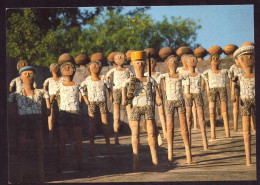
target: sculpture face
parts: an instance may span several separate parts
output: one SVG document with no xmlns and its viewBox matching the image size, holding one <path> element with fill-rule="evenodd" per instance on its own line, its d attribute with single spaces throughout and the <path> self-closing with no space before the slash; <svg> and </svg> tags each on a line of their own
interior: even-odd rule
<svg viewBox="0 0 260 185">
<path fill-rule="evenodd" d="M 100 70 L 100 65 L 96 63 L 91 63 L 89 67 L 91 73 L 97 74 Z"/>
<path fill-rule="evenodd" d="M 177 68 L 177 67 L 179 64 L 179 62 L 177 58 L 173 57 L 171 58 L 167 61 L 167 65 L 169 69 L 176 68 Z"/>
<path fill-rule="evenodd" d="M 132 63 L 133 66 L 135 71 L 138 71 L 143 73 L 145 68 L 146 64 L 145 60 L 133 60 Z"/>
<path fill-rule="evenodd" d="M 211 64 L 214 65 L 219 65 L 221 61 L 221 58 L 218 56 L 213 55 L 211 58 Z"/>
<path fill-rule="evenodd" d="M 59 69 L 59 67 L 60 66 L 56 65 L 51 67 L 51 71 L 55 73 L 58 73 Z"/>
<path fill-rule="evenodd" d="M 61 70 L 62 75 L 65 76 L 72 76 L 74 72 L 74 70 L 72 66 L 68 64 L 64 66 Z"/>
<path fill-rule="evenodd" d="M 154 69 L 156 67 L 157 63 L 155 59 L 153 58 L 151 58 L 151 69 Z M 148 58 L 146 62 L 147 64 L 146 65 L 148 66 Z"/>
<path fill-rule="evenodd" d="M 196 57 L 188 57 L 187 60 L 187 65 L 190 66 L 195 67 L 196 66 L 198 62 Z"/>
<path fill-rule="evenodd" d="M 27 71 L 23 71 L 20 76 L 21 79 L 24 84 L 33 84 L 35 77 L 35 72 L 31 70 L 25 70 Z"/>
<path fill-rule="evenodd" d="M 235 59 L 235 64 L 236 62 L 237 67 L 241 68 L 241 65 L 238 59 Z"/>
<path fill-rule="evenodd" d="M 30 65 L 27 63 L 29 62 L 23 61 L 21 62 L 20 62 L 18 66 L 18 70 L 20 70 L 22 67 Z"/>
<path fill-rule="evenodd" d="M 254 67 L 255 62 L 255 58 L 254 54 L 242 54 L 244 55 L 240 55 L 238 58 L 238 60 L 242 68 L 247 67 Z"/>
<path fill-rule="evenodd" d="M 126 57 L 124 54 L 117 54 L 114 59 L 116 64 L 119 65 L 123 65 L 125 63 Z"/>
<path fill-rule="evenodd" d="M 181 58 L 181 62 L 182 62 L 184 66 L 187 66 L 187 54 L 183 54 Z"/>
</svg>

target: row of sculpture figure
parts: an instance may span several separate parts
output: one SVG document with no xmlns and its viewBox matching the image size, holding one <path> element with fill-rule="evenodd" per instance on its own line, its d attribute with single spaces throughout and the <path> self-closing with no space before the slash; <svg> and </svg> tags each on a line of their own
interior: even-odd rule
<svg viewBox="0 0 260 185">
<path fill-rule="evenodd" d="M 251 137 L 250 124 L 253 120 L 255 104 L 255 79 L 253 71 L 254 65 L 254 46 L 242 46 L 234 52 L 233 57 L 236 63 L 228 70 L 219 68 L 221 60 L 219 53 L 212 53 L 209 59 L 211 68 L 201 73 L 195 68 L 199 60 L 192 54 L 182 54 L 181 59 L 176 55 L 170 55 L 164 60 L 170 72 L 162 74 L 155 71 L 156 61 L 149 52 L 141 51 L 133 51 L 130 56 L 134 72 L 125 66 L 126 54 L 119 52 L 115 53 L 114 60 L 117 66 L 109 71 L 104 75 L 99 74 L 102 68 L 101 62 L 96 60 L 91 61 L 88 66 L 91 75 L 85 78 L 80 84 L 73 81 L 73 77 L 76 71 L 74 58 L 68 53 L 64 53 L 59 57 L 58 62 L 50 65 L 52 77 L 45 80 L 43 89 L 38 89 L 34 87 L 36 71 L 35 67 L 31 66 L 25 61 L 18 62 L 17 66 L 20 76 L 12 81 L 10 85 L 10 91 L 15 90 L 11 87 L 16 86 L 16 91 L 10 93 L 8 98 L 9 106 L 17 106 L 18 114 L 16 127 L 19 132 L 19 140 L 18 153 L 21 158 L 20 163 L 20 176 L 22 181 L 26 133 L 26 129 L 34 129 L 35 137 L 37 144 L 37 155 L 40 163 L 38 172 L 43 181 L 43 159 L 42 118 L 42 98 L 46 98 L 47 113 L 49 117 L 48 123 L 51 139 L 53 134 L 53 124 L 56 119 L 58 126 L 58 165 L 57 170 L 61 171 L 65 151 L 66 135 L 67 128 L 72 128 L 74 135 L 79 170 L 83 168 L 82 159 L 82 126 L 80 110 L 81 104 L 85 103 L 88 108 L 89 122 L 90 155 L 95 156 L 94 142 L 97 114 L 100 110 L 103 133 L 105 138 L 107 154 L 111 153 L 109 128 L 106 99 L 106 92 L 108 92 L 110 99 L 114 106 L 114 130 L 115 144 L 119 144 L 120 103 L 126 107 L 128 120 L 132 136 L 133 160 L 133 171 L 139 171 L 139 136 L 140 116 L 144 115 L 147 127 L 148 142 L 150 147 L 153 164 L 156 170 L 158 166 L 157 147 L 163 142 L 155 122 L 154 106 L 158 108 L 164 138 L 167 138 L 168 148 L 168 162 L 173 161 L 173 151 L 174 113 L 177 109 L 181 133 L 185 147 L 185 151 L 188 164 L 192 163 L 191 142 L 192 106 L 197 111 L 204 151 L 208 149 L 204 113 L 204 105 L 202 93 L 205 89 L 208 96 L 211 131 L 211 139 L 216 139 L 215 128 L 215 115 L 216 101 L 220 100 L 221 109 L 225 130 L 226 138 L 230 137 L 227 102 L 226 76 L 230 78 L 231 92 L 231 99 L 234 103 L 234 130 L 237 131 L 237 106 L 240 101 L 246 157 L 246 165 L 252 165 L 250 143 Z M 165 91 L 165 101 L 162 100 L 162 90 Z M 181 60 L 183 67 L 178 67 Z M 58 75 L 59 69 L 63 77 Z M 145 67 L 149 68 L 145 74 Z"/>
</svg>

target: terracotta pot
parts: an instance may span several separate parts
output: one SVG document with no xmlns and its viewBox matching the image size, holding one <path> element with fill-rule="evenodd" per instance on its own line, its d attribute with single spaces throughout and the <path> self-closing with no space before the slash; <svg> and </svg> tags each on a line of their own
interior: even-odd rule
<svg viewBox="0 0 260 185">
<path fill-rule="evenodd" d="M 250 41 L 246 42 L 245 42 L 240 46 L 254 46 L 254 43 Z"/>
<path fill-rule="evenodd" d="M 161 59 L 165 60 L 168 56 L 176 54 L 175 53 L 175 51 L 170 47 L 163 47 L 165 48 L 161 48 L 159 52 L 159 55 Z"/>
<path fill-rule="evenodd" d="M 106 59 L 104 55 L 105 54 L 98 52 L 100 53 L 96 53 L 92 54 L 91 59 L 91 61 L 100 61 L 101 62 L 103 66 L 108 65 L 106 63 Z"/>
<path fill-rule="evenodd" d="M 224 47 L 224 53 L 230 58 L 234 57 L 233 56 L 233 54 L 238 48 L 238 46 L 233 44 L 230 44 Z"/>
<path fill-rule="evenodd" d="M 221 47 L 216 45 L 211 47 L 210 47 L 208 51 L 209 54 L 219 53 L 217 54 L 221 55 L 222 53 L 223 52 Z"/>
<path fill-rule="evenodd" d="M 74 58 L 68 53 L 64 53 L 61 55 L 60 56 L 58 60 L 58 64 L 60 65 L 64 63 L 65 62 L 70 62 L 74 64 L 75 64 Z"/>
<path fill-rule="evenodd" d="M 116 52 L 112 52 L 108 55 L 107 59 L 113 66 L 115 64 L 114 57 Z"/>
<path fill-rule="evenodd" d="M 154 48 L 147 48 L 144 50 L 147 54 L 148 57 L 148 52 L 150 52 L 150 56 L 154 58 L 158 57 L 157 56 L 157 53 Z"/>
<path fill-rule="evenodd" d="M 194 50 L 194 54 L 198 59 L 198 61 L 202 61 L 203 59 L 208 53 L 206 49 L 200 46 Z"/>
<path fill-rule="evenodd" d="M 126 59 L 129 64 L 131 60 L 131 53 L 136 50 L 128 50 L 126 53 L 126 58 L 128 59 Z"/>
<path fill-rule="evenodd" d="M 90 61 L 89 57 L 85 54 L 84 53 L 82 54 L 77 55 L 75 59 L 75 63 L 78 65 L 85 65 L 90 62 Z"/>
<path fill-rule="evenodd" d="M 192 54 L 192 50 L 186 46 L 181 46 L 183 47 L 179 47 L 176 51 L 176 54 L 180 57 L 184 54 Z"/>
</svg>

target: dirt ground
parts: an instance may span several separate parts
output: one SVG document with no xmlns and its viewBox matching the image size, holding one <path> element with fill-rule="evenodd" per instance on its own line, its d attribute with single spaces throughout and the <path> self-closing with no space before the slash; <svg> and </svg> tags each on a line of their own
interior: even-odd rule
<svg viewBox="0 0 260 185">
<path fill-rule="evenodd" d="M 131 139 L 130 135 L 121 136 L 120 141 L 121 145 L 117 146 L 113 145 L 113 137 L 111 139 L 113 154 L 109 156 L 104 155 L 105 149 L 105 142 L 102 135 L 96 136 L 96 147 L 98 155 L 92 158 L 89 157 L 88 140 L 83 142 L 84 164 L 84 171 L 80 172 L 76 170 L 76 160 L 73 143 L 66 144 L 65 169 L 62 173 L 56 173 L 56 144 L 50 145 L 45 143 L 45 183 L 83 183 L 106 182 L 147 182 L 182 181 L 255 181 L 257 176 L 256 171 L 256 166 L 247 167 L 245 164 L 245 157 L 243 141 L 243 136 L 240 127 L 239 132 L 235 133 L 231 127 L 231 139 L 224 138 L 224 127 L 217 127 L 217 141 L 210 140 L 210 130 L 207 126 L 207 132 L 209 147 L 209 151 L 203 151 L 201 135 L 199 130 L 192 129 L 192 156 L 195 163 L 190 165 L 186 164 L 185 150 L 179 128 L 176 128 L 174 142 L 174 162 L 169 164 L 167 160 L 167 144 L 165 139 L 163 145 L 158 148 L 159 168 L 158 172 L 151 171 L 152 167 L 150 152 L 147 140 L 147 135 L 145 132 L 141 133 L 140 146 L 140 172 L 136 173 L 132 173 L 132 156 Z M 26 163 L 28 164 L 25 174 L 25 182 L 31 183 L 38 181 L 35 173 L 35 158 L 33 150 L 33 141 L 28 140 L 28 146 L 27 159 Z M 9 182 L 12 182 L 16 178 L 15 165 L 16 154 L 14 150 L 9 154 Z M 256 140 L 255 133 L 252 134 L 252 162 L 256 163 Z"/>
</svg>

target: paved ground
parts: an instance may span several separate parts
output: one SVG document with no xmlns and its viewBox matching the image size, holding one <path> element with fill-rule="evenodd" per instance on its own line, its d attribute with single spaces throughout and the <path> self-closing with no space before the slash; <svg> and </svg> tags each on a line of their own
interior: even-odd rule
<svg viewBox="0 0 260 185">
<path fill-rule="evenodd" d="M 56 173 L 56 145 L 45 145 L 45 182 L 52 183 L 61 183 L 106 182 L 151 182 L 174 181 L 234 181 L 239 180 L 241 181 L 256 180 L 256 166 L 247 167 L 245 164 L 245 157 L 242 132 L 234 133 L 231 129 L 231 134 L 232 138 L 228 139 L 224 138 L 224 131 L 223 127 L 217 127 L 217 140 L 213 142 L 209 138 L 209 151 L 203 151 L 201 136 L 199 130 L 192 130 L 192 153 L 194 164 L 190 165 L 186 165 L 186 159 L 184 151 L 184 147 L 179 129 L 175 130 L 174 155 L 174 163 L 169 165 L 167 161 L 167 146 L 166 141 L 162 147 L 158 148 L 159 164 L 159 172 L 152 172 L 152 168 L 150 152 L 147 142 L 147 137 L 146 133 L 141 133 L 140 160 L 141 165 L 139 173 L 132 173 L 132 150 L 130 142 L 130 136 L 124 136 L 120 137 L 121 146 L 117 146 L 113 145 L 113 155 L 107 156 L 103 155 L 105 143 L 103 137 L 97 137 L 96 143 L 97 151 L 99 151 L 99 156 L 92 158 L 88 158 L 88 141 L 84 141 L 83 147 L 84 151 L 84 157 L 85 171 L 80 172 L 76 171 L 76 162 L 73 144 L 68 144 L 66 147 L 67 152 L 65 162 L 65 166 L 66 170 L 61 173 Z M 28 163 L 28 167 L 35 168 L 33 150 L 29 141 Z M 256 142 L 255 133 L 252 134 L 252 162 L 256 162 Z M 25 179 L 26 182 L 34 182 L 37 180 L 32 170 L 27 169 Z M 210 137 L 209 126 L 207 129 L 207 136 Z M 15 178 L 14 171 L 9 178 Z M 15 157 L 14 152 L 10 157 Z"/>
</svg>

